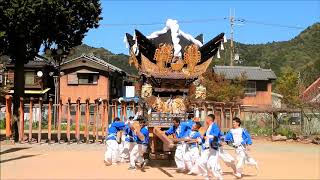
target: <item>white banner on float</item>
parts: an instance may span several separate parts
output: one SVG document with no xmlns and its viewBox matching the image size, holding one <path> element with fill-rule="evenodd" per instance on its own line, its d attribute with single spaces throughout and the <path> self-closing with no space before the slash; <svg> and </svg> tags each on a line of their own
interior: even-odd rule
<svg viewBox="0 0 320 180">
<path fill-rule="evenodd" d="M 133 86 L 126 86 L 126 91 L 125 96 L 126 98 L 130 98 L 135 96 L 135 87 Z"/>
</svg>

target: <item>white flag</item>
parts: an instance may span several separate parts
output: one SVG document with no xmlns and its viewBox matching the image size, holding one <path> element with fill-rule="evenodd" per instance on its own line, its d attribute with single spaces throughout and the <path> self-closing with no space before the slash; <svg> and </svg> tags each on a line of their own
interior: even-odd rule
<svg viewBox="0 0 320 180">
<path fill-rule="evenodd" d="M 136 40 L 136 33 L 134 31 L 133 40 Z"/>
<path fill-rule="evenodd" d="M 198 109 L 196 109 L 195 117 L 198 118 L 200 117 L 200 113 Z"/>
</svg>

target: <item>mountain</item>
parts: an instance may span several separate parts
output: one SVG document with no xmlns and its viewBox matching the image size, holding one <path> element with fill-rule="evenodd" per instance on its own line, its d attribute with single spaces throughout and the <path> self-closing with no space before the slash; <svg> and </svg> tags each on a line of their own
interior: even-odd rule
<svg viewBox="0 0 320 180">
<path fill-rule="evenodd" d="M 300 72 L 302 81 L 306 86 L 310 84 L 320 76 L 320 23 L 317 23 L 302 31 L 299 35 L 288 41 L 265 43 L 267 44 L 243 44 L 235 41 L 235 51 L 239 53 L 242 63 L 233 65 L 250 66 L 259 66 L 263 68 L 270 68 L 279 76 L 282 68 L 289 66 Z M 128 56 L 124 54 L 115 54 L 103 48 L 94 48 L 84 44 L 74 48 L 74 52 L 67 58 L 73 58 L 79 56 L 84 53 L 87 54 L 91 53 L 124 70 L 130 74 L 137 75 L 138 73 L 136 69 L 128 64 Z M 229 65 L 230 61 L 230 51 L 229 44 L 225 43 L 225 50 L 220 52 L 221 59 L 215 58 L 213 62 L 210 66 L 211 67 L 215 65 Z"/>
<path fill-rule="evenodd" d="M 100 58 L 113 65 L 122 69 L 126 72 L 132 75 L 136 75 L 139 73 L 138 72 L 135 67 L 129 65 L 128 60 L 129 56 L 124 54 L 114 54 L 108 50 L 103 48 L 97 48 L 91 47 L 85 44 L 84 44 L 74 47 L 72 53 L 68 56 L 68 60 L 69 59 L 75 58 L 83 54 L 94 54 L 95 56 Z"/>
<path fill-rule="evenodd" d="M 269 43 L 263 44 L 244 44 L 236 42 L 235 45 L 235 51 L 239 53 L 242 63 L 234 65 L 251 66 L 259 66 L 263 68 L 271 68 L 279 76 L 282 68 L 289 66 L 296 70 L 296 71 L 300 72 L 302 81 L 307 85 L 311 84 L 315 80 L 320 76 L 320 23 L 315 23 L 300 33 L 299 35 L 288 41 L 276 42 Z M 214 64 L 220 65 L 224 64 L 229 65 L 230 61 L 230 57 L 229 44 L 226 44 L 226 50 L 220 53 L 222 59 L 215 59 Z"/>
</svg>

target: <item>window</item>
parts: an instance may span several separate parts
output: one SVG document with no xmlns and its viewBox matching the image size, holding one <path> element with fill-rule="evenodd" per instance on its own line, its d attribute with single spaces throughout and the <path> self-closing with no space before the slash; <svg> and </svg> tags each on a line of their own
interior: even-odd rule
<svg viewBox="0 0 320 180">
<path fill-rule="evenodd" d="M 112 79 L 112 87 L 116 87 L 116 83 L 115 79 Z"/>
<path fill-rule="evenodd" d="M 35 83 L 35 72 L 25 72 L 25 84 L 28 85 L 34 85 Z"/>
<path fill-rule="evenodd" d="M 256 81 L 256 90 L 259 91 L 268 91 L 268 81 Z"/>
<path fill-rule="evenodd" d="M 68 74 L 68 84 L 71 85 L 88 84 L 99 84 L 97 83 L 98 79 L 98 74 L 96 73 L 70 73 L 72 74 Z"/>
<path fill-rule="evenodd" d="M 248 81 L 246 84 L 245 91 L 245 95 L 250 96 L 255 96 L 256 94 L 256 82 L 254 81 Z"/>
<path fill-rule="evenodd" d="M 81 73 L 81 75 L 79 72 L 78 77 L 78 84 L 97 84 L 98 76 L 97 74 L 88 73 L 88 74 Z"/>
<path fill-rule="evenodd" d="M 78 83 L 78 77 L 76 73 L 72 73 L 67 75 L 68 83 L 70 85 L 77 85 Z"/>
</svg>

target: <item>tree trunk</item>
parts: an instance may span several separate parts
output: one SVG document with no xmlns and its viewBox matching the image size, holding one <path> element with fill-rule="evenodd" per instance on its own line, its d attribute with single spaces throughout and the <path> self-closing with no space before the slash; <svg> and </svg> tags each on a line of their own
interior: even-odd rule
<svg viewBox="0 0 320 180">
<path fill-rule="evenodd" d="M 17 55 L 15 59 L 14 76 L 14 86 L 13 105 L 13 122 L 12 126 L 13 133 L 13 137 L 16 143 L 19 139 L 19 134 L 18 125 L 20 120 L 19 119 L 20 112 L 19 111 L 19 103 L 20 97 L 24 97 L 25 82 L 24 69 L 24 63 L 25 61 L 24 54 L 19 54 L 22 53 L 18 51 L 19 55 Z"/>
</svg>

